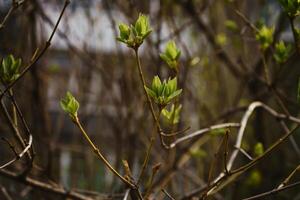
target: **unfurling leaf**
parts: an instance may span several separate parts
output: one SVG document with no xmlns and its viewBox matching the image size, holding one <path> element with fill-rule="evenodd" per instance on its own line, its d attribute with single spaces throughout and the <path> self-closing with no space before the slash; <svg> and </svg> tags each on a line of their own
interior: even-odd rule
<svg viewBox="0 0 300 200">
<path fill-rule="evenodd" d="M 177 63 L 180 56 L 181 52 L 177 47 L 175 42 L 173 41 L 169 41 L 167 44 L 165 49 L 163 53 L 160 54 L 161 59 L 165 61 L 171 69 L 172 68 L 178 70 L 178 63 Z"/>
<path fill-rule="evenodd" d="M 142 14 L 140 14 L 134 25 L 129 25 L 122 23 L 119 24 L 119 30 L 120 34 L 117 40 L 126 44 L 127 44 L 127 46 L 136 50 L 143 42 L 146 37 L 152 32 L 151 28 L 149 24 L 149 20 L 147 16 Z"/>
<path fill-rule="evenodd" d="M 179 123 L 181 108 L 182 110 L 182 106 L 181 104 L 175 107 L 175 106 L 173 103 L 170 110 L 169 110 L 165 108 L 162 110 L 162 114 L 167 120 L 170 124 L 175 124 Z"/>
<path fill-rule="evenodd" d="M 177 79 L 176 77 L 172 79 L 169 78 L 168 81 L 164 80 L 163 83 L 158 76 L 155 76 L 153 79 L 152 83 L 151 88 L 148 88 L 146 85 L 145 88 L 149 96 L 154 99 L 155 103 L 159 105 L 159 106 L 163 108 L 168 104 L 176 97 L 181 94 L 182 90 L 183 89 L 177 89 Z"/>
<path fill-rule="evenodd" d="M 255 156 L 261 156 L 264 152 L 264 148 L 262 143 L 259 142 L 255 144 L 257 145 L 254 146 L 254 152 Z"/>
<path fill-rule="evenodd" d="M 67 92 L 64 98 L 61 99 L 60 104 L 61 108 L 67 113 L 68 113 L 71 118 L 75 121 L 77 118 L 77 112 L 80 106 L 78 102 L 73 95 L 69 92 Z"/>
<path fill-rule="evenodd" d="M 265 50 L 273 43 L 273 39 L 274 27 L 268 28 L 267 26 L 263 25 L 259 30 L 256 35 L 256 39 L 260 44 L 262 50 Z"/>
<path fill-rule="evenodd" d="M 15 59 L 13 55 L 9 55 L 2 60 L 2 64 L 0 69 L 0 73 L 1 81 L 5 82 L 4 83 L 4 84 L 8 84 L 14 81 L 19 77 L 20 73 L 21 59 Z"/>
<path fill-rule="evenodd" d="M 288 58 L 291 51 L 291 45 L 286 46 L 284 42 L 282 41 L 281 41 L 275 45 L 275 49 L 274 58 L 277 63 L 281 64 L 285 62 Z"/>
</svg>

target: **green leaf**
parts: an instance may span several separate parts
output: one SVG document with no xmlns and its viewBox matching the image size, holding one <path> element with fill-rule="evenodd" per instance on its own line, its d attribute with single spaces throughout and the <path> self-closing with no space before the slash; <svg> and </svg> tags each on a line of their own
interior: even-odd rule
<svg viewBox="0 0 300 200">
<path fill-rule="evenodd" d="M 174 77 L 174 78 L 168 81 L 168 85 L 170 89 L 170 92 L 173 93 L 177 88 L 177 77 Z"/>
<path fill-rule="evenodd" d="M 227 36 L 223 33 L 219 33 L 218 35 L 217 33 L 215 40 L 218 45 L 222 46 L 226 45 L 227 41 Z"/>
<path fill-rule="evenodd" d="M 117 36 L 117 40 L 123 43 L 127 44 L 127 46 L 136 50 L 142 44 L 144 40 L 152 31 L 150 27 L 148 17 L 142 14 L 140 14 L 134 25 L 129 25 L 122 23 L 119 24 L 119 28 L 120 34 L 118 38 Z"/>
<path fill-rule="evenodd" d="M 230 20 L 226 20 L 225 23 L 226 28 L 230 30 L 235 32 L 236 31 L 238 30 L 238 27 L 236 23 L 235 22 L 235 21 Z"/>
<path fill-rule="evenodd" d="M 267 26 L 263 25 L 259 30 L 256 35 L 256 40 L 261 43 L 260 44 L 262 50 L 266 50 L 273 42 L 273 39 L 274 27 L 268 28 Z"/>
<path fill-rule="evenodd" d="M 300 13 L 300 1 L 298 0 L 278 0 L 284 10 L 284 11 L 289 17 L 293 19 L 299 15 Z"/>
<path fill-rule="evenodd" d="M 124 41 L 128 40 L 130 35 L 130 27 L 127 25 L 123 23 L 120 23 L 119 26 L 120 35 L 120 39 Z"/>
<path fill-rule="evenodd" d="M 182 106 L 181 104 L 175 108 L 174 104 L 173 103 L 169 112 L 165 107 L 162 111 L 162 116 L 164 116 L 170 124 L 175 124 L 179 123 L 181 108 L 182 110 Z"/>
<path fill-rule="evenodd" d="M 15 59 L 13 55 L 9 55 L 2 60 L 2 64 L 0 70 L 0 74 L 2 81 L 6 84 L 8 84 L 14 81 L 19 77 L 20 73 L 21 60 L 20 58 L 16 60 Z"/>
<path fill-rule="evenodd" d="M 180 53 L 180 52 L 179 48 L 178 50 L 174 41 L 169 41 L 166 46 L 165 53 L 167 56 L 168 57 L 172 60 L 174 60 L 179 57 Z"/>
<path fill-rule="evenodd" d="M 254 152 L 255 156 L 261 156 L 264 152 L 264 148 L 262 143 L 259 142 L 255 144 L 257 145 L 254 146 Z"/>
<path fill-rule="evenodd" d="M 156 93 L 161 93 L 159 92 L 162 84 L 161 81 L 158 76 L 155 76 L 152 82 L 152 86 L 151 86 L 153 91 Z"/>
<path fill-rule="evenodd" d="M 168 96 L 167 100 L 168 102 L 172 100 L 176 97 L 180 95 L 182 93 L 182 89 L 180 89 L 175 91 L 169 96 Z"/>
<path fill-rule="evenodd" d="M 170 68 L 177 68 L 177 63 L 180 56 L 181 52 L 176 46 L 176 43 L 172 40 L 168 42 L 163 53 L 160 54 L 161 59 L 167 63 Z"/>
<path fill-rule="evenodd" d="M 280 64 L 284 63 L 288 58 L 291 51 L 291 45 L 286 46 L 284 42 L 283 41 L 279 41 L 281 42 L 275 44 L 275 48 L 274 57 L 275 61 Z"/>
<path fill-rule="evenodd" d="M 150 97 L 154 98 L 155 100 L 157 98 L 156 93 L 152 90 L 146 86 L 144 86 L 146 90 L 146 91 Z"/>
<path fill-rule="evenodd" d="M 60 104 L 61 108 L 67 113 L 68 113 L 70 117 L 74 120 L 78 119 L 77 118 L 77 114 L 79 107 L 80 106 L 78 102 L 73 95 L 69 92 L 67 92 L 64 98 L 61 99 Z"/>
<path fill-rule="evenodd" d="M 169 78 L 167 82 L 165 79 L 162 83 L 161 79 L 157 76 L 155 76 L 152 81 L 151 89 L 145 86 L 145 88 L 148 94 L 154 99 L 156 103 L 163 107 L 167 105 L 168 103 L 182 92 L 182 90 L 177 90 L 177 79 L 176 77 L 172 79 Z"/>
<path fill-rule="evenodd" d="M 142 14 L 139 14 L 139 16 L 136 22 L 134 27 L 138 37 L 139 36 L 140 36 L 144 38 L 149 35 L 150 31 L 151 32 L 149 24 L 149 20 L 147 16 Z"/>
<path fill-rule="evenodd" d="M 247 178 L 245 182 L 248 185 L 252 187 L 255 187 L 260 185 L 262 181 L 262 176 L 260 172 L 261 171 L 255 170 L 253 170 Z"/>
</svg>

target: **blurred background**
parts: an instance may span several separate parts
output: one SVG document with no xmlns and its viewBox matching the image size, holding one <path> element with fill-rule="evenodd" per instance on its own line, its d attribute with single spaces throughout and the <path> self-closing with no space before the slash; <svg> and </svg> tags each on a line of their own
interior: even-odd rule
<svg viewBox="0 0 300 200">
<path fill-rule="evenodd" d="M 282 40 L 293 45 L 294 41 L 288 18 L 283 12 L 277 0 L 153 0 L 149 1 L 139 0 L 71 0 L 71 4 L 67 8 L 50 47 L 46 53 L 24 78 L 14 86 L 14 94 L 33 135 L 33 144 L 35 148 L 35 162 L 29 175 L 39 180 L 89 195 L 96 199 L 122 199 L 125 191 L 124 184 L 112 175 L 96 157 L 68 116 L 60 109 L 59 100 L 70 90 L 80 103 L 79 116 L 88 133 L 115 168 L 123 173 L 122 159 L 128 161 L 134 177 L 139 173 L 153 127 L 153 122 L 142 90 L 134 57 L 134 52 L 116 40 L 119 33 L 118 26 L 119 22 L 134 23 L 140 12 L 148 15 L 153 31 L 141 48 L 141 61 L 148 85 L 155 74 L 165 78 L 176 75 L 159 57 L 167 42 L 172 39 L 181 50 L 179 77 L 179 87 L 184 89 L 179 101 L 183 107 L 179 123 L 176 128 L 180 130 L 191 127 L 187 134 L 214 124 L 226 122 L 239 122 L 249 104 L 254 101 L 262 101 L 279 112 L 285 112 L 276 100 L 276 97 L 264 83 L 262 55 L 255 34 L 243 18 L 234 11 L 239 10 L 253 25 L 264 24 L 275 27 L 274 42 Z M 164 199 L 160 189 L 164 188 L 177 199 L 194 189 L 203 187 L 208 179 L 210 166 L 222 138 L 221 134 L 216 132 L 180 144 L 175 150 L 165 151 L 157 140 L 154 144 L 146 174 L 142 181 L 145 186 L 149 181 L 153 164 L 162 163 L 161 168 L 154 180 L 155 199 Z M 42 47 L 52 31 L 63 6 L 63 0 L 25 0 L 23 4 L 13 13 L 0 33 L 0 50 L 1 58 L 9 54 L 22 58 L 23 64 L 28 63 L 37 47 Z M 300 154 L 295 143 L 287 141 L 279 149 L 210 199 L 240 199 L 269 190 L 280 184 L 283 180 L 299 163 Z M 296 100 L 298 79 L 300 73 L 298 53 L 290 58 L 286 64 L 278 65 L 272 57 L 273 47 L 266 54 L 266 61 L 270 71 L 272 82 L 289 113 L 298 117 L 299 105 Z M 259 141 L 266 148 L 278 139 L 284 132 L 277 120 L 262 110 L 258 110 L 250 119 L 242 145 L 246 152 L 254 157 L 254 147 Z M 27 185 L 0 175 L 0 187 L 5 189 L 13 199 L 64 199 L 50 193 L 43 192 Z M 0 113 L 0 126 L 1 136 L 14 141 L 11 131 L 4 116 Z M 279 194 L 271 199 L 300 199 L 300 190 L 296 188 Z M 1 140 L 0 156 L 3 163 L 13 156 L 10 148 Z M 2 20 L 11 6 L 11 0 L 0 0 L 0 15 Z M 26 162 L 22 159 L 7 168 L 17 173 L 21 172 Z M 229 151 L 232 152 L 237 130 L 232 129 L 229 142 Z M 240 155 L 234 168 L 250 161 Z M 294 137 L 297 144 L 300 136 L 296 132 Z M 1 191 L 0 198 L 5 199 Z M 221 172 L 216 170 L 214 176 Z M 168 127 L 163 120 L 164 128 Z M 295 126 L 288 123 L 288 127 Z"/>
</svg>

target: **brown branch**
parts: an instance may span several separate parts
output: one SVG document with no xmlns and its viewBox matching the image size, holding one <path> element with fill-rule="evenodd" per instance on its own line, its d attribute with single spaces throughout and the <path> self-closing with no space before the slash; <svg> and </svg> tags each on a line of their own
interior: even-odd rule
<svg viewBox="0 0 300 200">
<path fill-rule="evenodd" d="M 1 169 L 0 171 L 0 175 L 29 186 L 31 186 L 42 191 L 47 192 L 58 195 L 62 197 L 66 197 L 71 198 L 77 200 L 92 200 L 92 198 L 82 195 L 76 192 L 70 191 L 68 191 L 61 187 L 54 186 L 44 182 L 39 181 L 35 179 L 28 177 L 21 177 L 17 174 L 13 172 L 7 170 Z"/>
<path fill-rule="evenodd" d="M 291 189 L 295 187 L 300 185 L 300 181 L 293 183 L 280 188 L 276 189 L 263 193 L 247 198 L 243 199 L 244 200 L 248 200 L 261 199 L 266 197 L 269 196 L 273 195 L 286 190 Z"/>
<path fill-rule="evenodd" d="M 8 20 L 14 11 L 19 7 L 26 1 L 24 0 L 19 0 L 21 1 L 13 0 L 10 8 L 5 16 L 2 21 L 0 25 L 0 30 L 5 27 L 5 24 Z"/>
<path fill-rule="evenodd" d="M 184 141 L 191 139 L 195 137 L 198 137 L 208 132 L 219 129 L 225 128 L 236 127 L 240 127 L 240 124 L 238 123 L 225 123 L 223 124 L 219 124 L 215 125 L 202 129 L 199 130 L 190 134 L 177 139 L 177 140 L 170 144 L 170 148 L 173 148 L 178 144 Z"/>
<path fill-rule="evenodd" d="M 22 158 L 25 153 L 29 150 L 32 145 L 32 135 L 29 136 L 29 141 L 27 145 L 20 154 L 16 154 L 16 152 L 14 149 L 13 151 L 16 155 L 15 158 L 4 164 L 0 166 L 0 169 L 2 169 L 10 165 L 21 158 Z M 14 147 L 12 146 L 11 146 L 10 142 L 9 144 L 11 147 L 12 148 Z"/>
</svg>

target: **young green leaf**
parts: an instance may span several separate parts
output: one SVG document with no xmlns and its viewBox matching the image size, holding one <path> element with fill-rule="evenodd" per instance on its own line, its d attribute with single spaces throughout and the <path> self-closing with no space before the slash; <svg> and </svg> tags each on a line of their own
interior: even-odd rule
<svg viewBox="0 0 300 200">
<path fill-rule="evenodd" d="M 2 60 L 2 62 L 0 70 L 0 76 L 2 81 L 6 84 L 8 84 L 16 80 L 20 74 L 21 61 L 20 57 L 19 59 L 15 59 L 13 55 L 10 55 L 6 57 Z"/>
<path fill-rule="evenodd" d="M 259 30 L 256 35 L 256 39 L 260 44 L 262 50 L 265 50 L 272 44 L 273 40 L 274 27 L 268 28 L 267 26 L 263 25 Z"/>
<path fill-rule="evenodd" d="M 254 152 L 255 156 L 261 156 L 264 152 L 264 148 L 262 143 L 259 142 L 255 144 L 257 145 L 254 146 Z"/>
<path fill-rule="evenodd" d="M 119 30 L 120 34 L 118 38 L 117 36 L 117 40 L 126 44 L 127 44 L 127 46 L 134 49 L 138 49 L 141 44 L 142 44 L 144 40 L 152 31 L 149 24 L 149 20 L 148 17 L 142 14 L 140 14 L 134 25 L 129 25 L 122 23 L 119 24 Z"/>
<path fill-rule="evenodd" d="M 129 39 L 130 33 L 131 33 L 130 28 L 129 26 L 123 23 L 119 24 L 120 37 L 118 38 L 122 41 L 125 41 Z"/>
<path fill-rule="evenodd" d="M 234 32 L 238 30 L 238 27 L 236 23 L 235 22 L 235 21 L 230 20 L 226 20 L 225 23 L 226 28 Z"/>
<path fill-rule="evenodd" d="M 280 64 L 285 62 L 288 58 L 291 51 L 291 45 L 286 46 L 284 42 L 282 41 L 281 41 L 275 45 L 275 49 L 274 58 L 276 62 Z"/>
<path fill-rule="evenodd" d="M 282 7 L 283 7 L 284 11 L 289 17 L 293 19 L 293 18 L 297 17 L 300 13 L 300 0 L 278 0 Z"/>
<path fill-rule="evenodd" d="M 171 41 L 168 42 L 163 53 L 160 54 L 161 59 L 165 61 L 168 65 L 170 68 L 177 69 L 179 56 L 180 56 L 181 52 L 177 47 L 175 42 L 171 40 Z"/>
<path fill-rule="evenodd" d="M 164 80 L 163 83 L 158 76 L 155 76 L 153 79 L 152 83 L 151 88 L 149 88 L 145 86 L 146 92 L 147 92 L 149 96 L 153 98 L 156 104 L 163 108 L 164 107 L 168 104 L 176 97 L 181 94 L 182 90 L 182 89 L 177 90 L 177 79 L 176 77 L 172 79 L 168 79 L 168 81 Z"/>
<path fill-rule="evenodd" d="M 80 106 L 78 102 L 73 95 L 69 92 L 67 92 L 64 98 L 61 99 L 60 104 L 61 108 L 67 113 L 68 113 L 71 118 L 75 121 L 77 118 L 77 112 Z"/>
<path fill-rule="evenodd" d="M 217 33 L 215 40 L 218 45 L 222 46 L 226 45 L 227 41 L 227 36 L 223 33 L 219 33 L 218 35 Z"/>
<path fill-rule="evenodd" d="M 134 27 L 137 34 L 137 36 L 143 37 L 141 38 L 143 39 L 148 36 L 151 32 L 152 31 L 149 24 L 149 20 L 148 17 L 142 14 L 140 14 L 136 22 Z"/>
<path fill-rule="evenodd" d="M 179 105 L 175 108 L 174 104 L 173 103 L 169 112 L 169 110 L 165 108 L 162 110 L 162 114 L 167 120 L 170 124 L 175 124 L 179 123 L 181 108 L 182 110 L 182 106 L 181 104 Z"/>
</svg>

